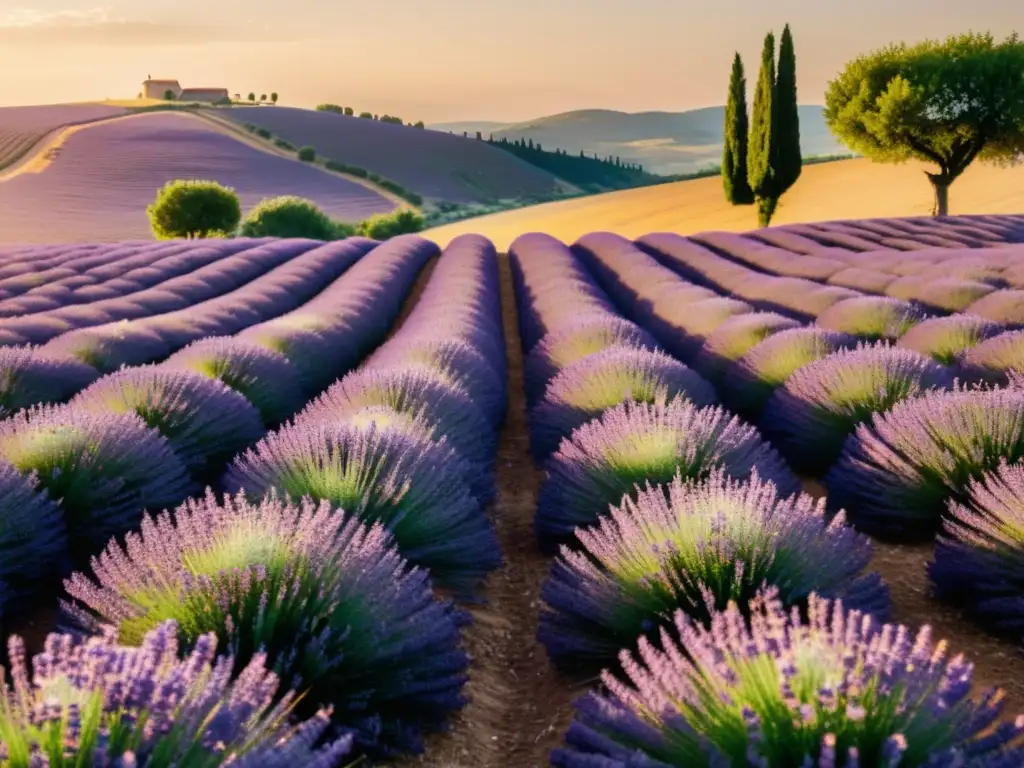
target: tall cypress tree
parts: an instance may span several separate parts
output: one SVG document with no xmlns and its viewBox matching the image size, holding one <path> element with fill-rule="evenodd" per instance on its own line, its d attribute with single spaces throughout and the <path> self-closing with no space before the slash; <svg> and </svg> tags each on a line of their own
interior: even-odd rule
<svg viewBox="0 0 1024 768">
<path fill-rule="evenodd" d="M 797 181 L 801 173 L 802 164 L 797 96 L 795 50 L 790 28 L 787 23 L 781 36 L 773 107 L 774 111 L 773 126 L 775 137 L 775 158 L 772 164 L 775 171 L 777 188 L 776 192 L 779 197 Z"/>
<path fill-rule="evenodd" d="M 746 81 L 741 57 L 737 51 L 734 58 L 724 119 L 724 142 L 722 164 L 722 178 L 726 200 L 734 205 L 748 205 L 754 203 L 754 195 L 749 185 L 747 165 L 749 124 L 748 120 L 746 94 Z"/>
<path fill-rule="evenodd" d="M 770 32 L 765 36 L 760 73 L 755 92 L 747 161 L 748 181 L 757 203 L 759 220 L 762 227 L 768 226 L 777 204 L 776 182 L 773 164 L 775 142 L 772 107 L 775 83 L 774 34 Z"/>
</svg>

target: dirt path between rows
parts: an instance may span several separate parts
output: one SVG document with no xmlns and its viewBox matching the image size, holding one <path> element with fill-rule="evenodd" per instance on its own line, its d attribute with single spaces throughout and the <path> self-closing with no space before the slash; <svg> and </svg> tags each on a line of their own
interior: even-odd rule
<svg viewBox="0 0 1024 768">
<path fill-rule="evenodd" d="M 543 649 L 536 640 L 540 587 L 549 570 L 549 560 L 537 551 L 532 527 L 536 498 L 541 478 L 529 455 L 521 352 L 508 258 L 500 257 L 502 307 L 509 367 L 509 410 L 501 436 L 496 468 L 499 495 L 492 509 L 506 565 L 490 577 L 483 592 L 486 604 L 470 607 L 474 622 L 466 631 L 466 646 L 472 660 L 466 692 L 471 700 L 447 733 L 430 738 L 424 755 L 398 764 L 450 768 L 537 768 L 548 765 L 548 752 L 560 742 L 571 715 L 571 700 L 583 690 L 574 690 L 550 665 Z"/>
</svg>

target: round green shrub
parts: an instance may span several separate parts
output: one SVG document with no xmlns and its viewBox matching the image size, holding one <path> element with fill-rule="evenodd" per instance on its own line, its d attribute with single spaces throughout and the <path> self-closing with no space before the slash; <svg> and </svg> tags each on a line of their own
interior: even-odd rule
<svg viewBox="0 0 1024 768">
<path fill-rule="evenodd" d="M 395 211 L 389 214 L 377 214 L 361 222 L 357 228 L 357 234 L 376 240 L 385 240 L 399 235 L 416 233 L 422 231 L 425 226 L 425 219 L 419 212 L 407 209 Z"/>
<path fill-rule="evenodd" d="M 316 152 L 314 148 L 310 146 L 303 146 L 298 150 L 297 155 L 299 160 L 305 162 L 313 162 L 316 158 Z"/>
<path fill-rule="evenodd" d="M 197 180 L 175 180 L 167 183 L 158 192 L 155 201 L 146 209 L 154 235 L 158 239 L 223 237 L 225 232 L 232 232 L 237 228 L 241 218 L 241 209 L 238 197 L 234 190 L 213 181 Z"/>
<path fill-rule="evenodd" d="M 283 196 L 261 200 L 259 204 L 249 211 L 241 225 L 240 234 L 244 237 L 299 237 L 325 241 L 334 240 L 339 237 L 339 229 L 331 219 L 311 201 L 295 196 Z"/>
</svg>

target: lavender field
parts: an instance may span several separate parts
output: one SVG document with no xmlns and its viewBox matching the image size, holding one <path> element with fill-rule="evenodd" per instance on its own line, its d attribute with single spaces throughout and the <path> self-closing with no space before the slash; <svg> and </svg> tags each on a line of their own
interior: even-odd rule
<svg viewBox="0 0 1024 768">
<path fill-rule="evenodd" d="M 192 115 L 153 112 L 89 127 L 70 136 L 42 172 L 21 174 L 0 184 L 0 243 L 92 242 L 150 237 L 151 231 L 145 209 L 161 186 L 171 180 L 197 178 L 213 180 L 235 189 L 244 208 L 252 207 L 264 198 L 297 194 L 313 201 L 333 218 L 353 222 L 395 209 L 394 203 L 366 187 L 306 165 L 254 149 L 221 132 Z"/>
<path fill-rule="evenodd" d="M 126 110 L 122 108 L 96 104 L 69 104 L 65 105 L 53 105 L 0 108 L 0 170 L 16 162 L 47 134 L 59 128 L 86 123 L 124 114 Z"/>
<path fill-rule="evenodd" d="M 393 180 L 427 198 L 466 203 L 547 196 L 559 191 L 559 182 L 554 176 L 495 147 L 458 136 L 330 113 L 291 108 L 238 107 L 215 114 L 243 125 L 250 122 L 298 146 L 313 146 L 322 157 L 366 169 Z"/>
<path fill-rule="evenodd" d="M 0 750 L 10 765 L 43 765 L 55 749 L 91 764 L 282 765 L 564 766 L 568 768 L 948 766 L 1018 768 L 1024 757 L 1024 215 L 833 222 L 689 236 L 653 232 L 635 240 L 597 231 L 568 244 L 541 233 L 523 234 L 504 255 L 478 234 L 458 237 L 443 249 L 417 235 L 336 241 L 245 239 L 0 247 L 0 628 L 9 642 L 7 699 L 0 709 Z"/>
</svg>

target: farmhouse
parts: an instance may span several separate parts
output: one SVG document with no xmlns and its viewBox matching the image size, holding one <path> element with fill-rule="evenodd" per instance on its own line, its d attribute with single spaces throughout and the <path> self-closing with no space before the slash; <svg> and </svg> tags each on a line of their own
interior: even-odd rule
<svg viewBox="0 0 1024 768">
<path fill-rule="evenodd" d="M 172 93 L 175 100 L 197 102 L 207 102 L 214 103 L 230 97 L 227 88 L 213 88 L 209 87 L 195 88 L 182 88 L 177 80 L 147 78 L 143 83 L 143 98 L 164 99 L 168 92 Z"/>
</svg>

